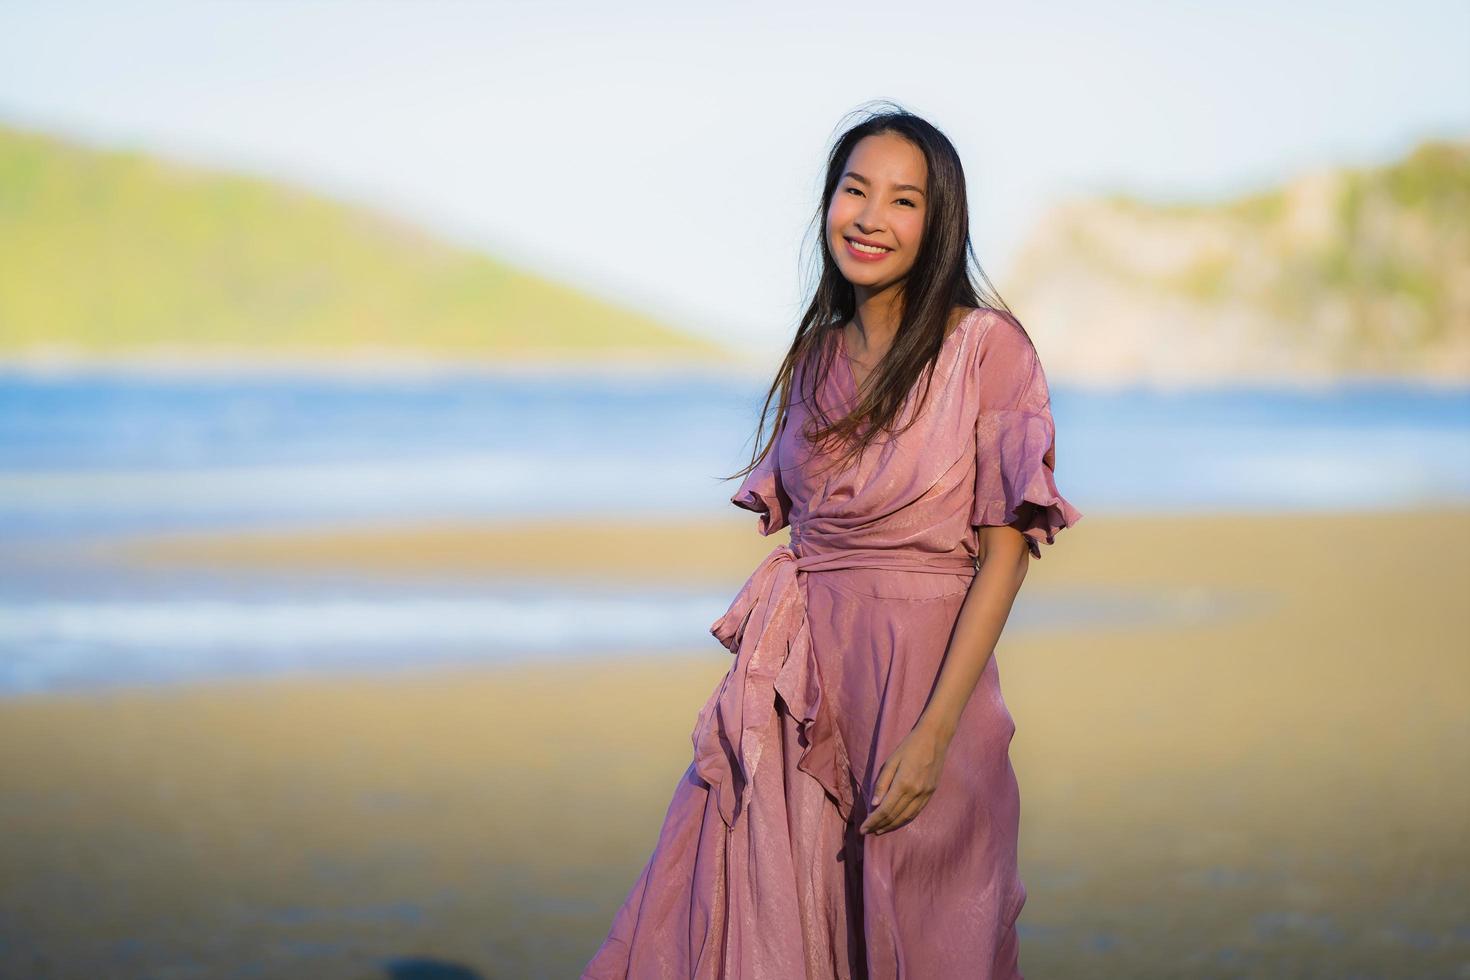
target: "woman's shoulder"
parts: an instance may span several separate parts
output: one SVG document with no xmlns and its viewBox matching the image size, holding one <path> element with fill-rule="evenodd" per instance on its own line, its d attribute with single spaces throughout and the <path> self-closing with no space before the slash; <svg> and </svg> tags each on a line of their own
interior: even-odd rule
<svg viewBox="0 0 1470 980">
<path fill-rule="evenodd" d="M 958 319 L 951 337 L 960 362 L 966 366 L 962 369 L 972 375 L 984 373 L 1002 364 L 1020 366 L 1035 356 L 1028 337 L 1014 316 L 1007 311 L 983 306 L 966 308 L 957 306 L 951 316 Z M 946 346 L 951 346 L 947 338 Z"/>
<path fill-rule="evenodd" d="M 1039 360 L 1039 355 L 1030 336 L 1015 316 L 1008 311 L 984 307 L 975 310 L 969 318 L 970 330 L 975 334 L 973 347 L 977 361 L 1003 362 L 1016 365 L 1031 365 Z"/>
<path fill-rule="evenodd" d="M 1029 335 L 1016 317 L 1008 311 L 984 308 L 972 320 L 972 330 L 979 331 L 972 344 L 969 376 L 979 392 L 983 407 L 1042 410 L 1049 398 L 1045 373 L 1038 353 Z"/>
<path fill-rule="evenodd" d="M 1013 343 L 1017 341 L 1029 344 L 1029 337 L 1017 318 L 1010 311 L 989 307 L 967 308 L 961 319 L 980 340 L 993 343 Z"/>
</svg>

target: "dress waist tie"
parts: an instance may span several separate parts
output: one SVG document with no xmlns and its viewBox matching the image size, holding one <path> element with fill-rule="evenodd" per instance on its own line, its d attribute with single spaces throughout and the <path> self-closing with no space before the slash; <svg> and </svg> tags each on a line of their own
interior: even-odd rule
<svg viewBox="0 0 1470 980">
<path fill-rule="evenodd" d="M 835 721 L 832 700 L 824 690 L 820 669 L 812 648 L 804 593 L 799 574 L 850 568 L 873 568 L 949 574 L 975 572 L 974 560 L 966 554 L 939 554 L 907 549 L 846 549 L 797 555 L 791 545 L 782 544 L 771 551 L 749 577 L 725 613 L 710 626 L 710 633 L 735 655 L 734 663 L 699 713 L 693 736 L 695 772 L 710 786 L 725 824 L 732 827 L 744 805 L 745 789 L 764 758 L 781 759 L 778 745 L 770 741 L 779 737 L 777 694 L 799 726 L 805 742 L 797 767 L 816 779 L 836 804 L 844 820 L 850 820 L 854 801 L 849 756 Z"/>
</svg>

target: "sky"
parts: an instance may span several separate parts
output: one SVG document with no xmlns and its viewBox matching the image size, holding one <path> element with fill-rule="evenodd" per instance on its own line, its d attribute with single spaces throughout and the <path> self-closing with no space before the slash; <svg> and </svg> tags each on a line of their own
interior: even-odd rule
<svg viewBox="0 0 1470 980">
<path fill-rule="evenodd" d="M 783 349 L 803 309 L 823 160 L 846 115 L 874 99 L 891 99 L 934 122 L 957 146 L 967 171 L 976 254 L 1003 296 L 1007 265 L 1044 209 L 1065 198 L 1122 191 L 1157 200 L 1224 200 L 1322 167 L 1387 163 L 1426 137 L 1470 135 L 1470 3 L 902 3 L 804 3 L 548 2 L 36 3 L 0 2 L 0 122 L 272 178 L 407 217 L 453 240 L 732 345 Z"/>
</svg>

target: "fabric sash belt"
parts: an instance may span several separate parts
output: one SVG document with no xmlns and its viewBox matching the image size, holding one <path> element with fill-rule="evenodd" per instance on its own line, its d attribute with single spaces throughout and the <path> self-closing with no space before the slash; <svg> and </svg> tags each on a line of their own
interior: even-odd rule
<svg viewBox="0 0 1470 980">
<path fill-rule="evenodd" d="M 758 564 L 727 610 L 709 630 L 735 657 L 734 663 L 701 710 L 692 736 L 695 771 L 710 786 L 725 824 L 732 827 L 744 805 L 745 791 L 767 754 L 780 766 L 778 697 L 799 725 L 804 745 L 797 767 L 820 782 L 846 821 L 851 818 L 854 796 L 849 756 L 836 724 L 832 699 L 824 689 L 808 626 L 804 589 L 799 574 L 850 568 L 872 568 L 948 574 L 975 573 L 974 559 L 962 553 L 939 554 L 907 549 L 852 549 L 809 551 L 794 528 L 791 545 L 778 545 Z M 808 553 L 798 557 L 793 545 Z"/>
</svg>

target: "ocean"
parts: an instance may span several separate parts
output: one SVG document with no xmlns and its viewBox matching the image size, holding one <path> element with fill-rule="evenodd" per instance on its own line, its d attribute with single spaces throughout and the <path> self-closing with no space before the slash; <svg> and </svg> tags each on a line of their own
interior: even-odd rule
<svg viewBox="0 0 1470 980">
<path fill-rule="evenodd" d="M 716 519 L 750 515 L 727 502 L 737 483 L 719 479 L 748 460 L 763 390 L 748 379 L 712 377 L 428 375 L 410 378 L 248 374 L 203 377 L 99 371 L 60 374 L 0 373 L 0 695 L 323 670 L 410 668 L 434 663 L 693 650 L 715 643 L 706 631 L 741 583 L 718 589 L 443 576 L 406 577 L 137 566 L 100 557 L 95 545 L 170 531 L 246 530 L 548 517 Z M 1344 510 L 1437 506 L 1470 501 L 1470 387 L 1439 389 L 1407 384 L 1355 383 L 1314 390 L 1243 386 L 1183 391 L 1082 389 L 1053 384 L 1058 487 L 1085 515 Z M 1024 593 L 1011 620 L 1015 629 L 1226 615 L 1231 600 L 1189 594 L 1149 596 L 1095 592 L 1041 610 Z"/>
</svg>

